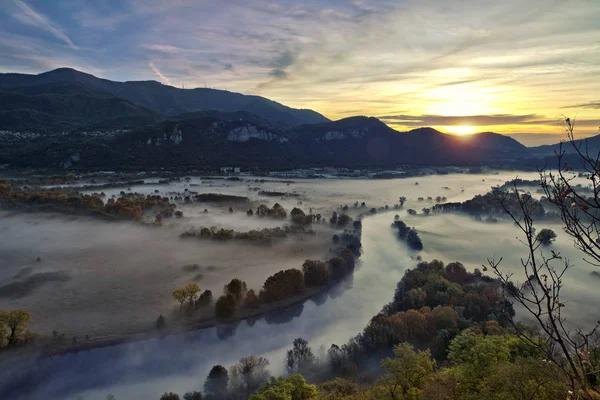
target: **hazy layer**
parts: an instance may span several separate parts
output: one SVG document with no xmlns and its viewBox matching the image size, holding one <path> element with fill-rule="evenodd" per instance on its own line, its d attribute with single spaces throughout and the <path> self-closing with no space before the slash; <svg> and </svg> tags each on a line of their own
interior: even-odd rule
<svg viewBox="0 0 600 400">
<path fill-rule="evenodd" d="M 253 206 L 261 202 L 270 205 L 277 201 L 289 210 L 300 201 L 305 212 L 310 208 L 328 217 L 338 205 L 348 204 L 353 215 L 366 210 L 352 208 L 355 201 L 365 201 L 368 208 L 395 204 L 400 195 L 409 198 L 403 210 L 378 214 L 364 220 L 361 264 L 354 274 L 350 290 L 334 292 L 324 303 L 307 301 L 298 316 L 285 324 L 274 325 L 262 320 L 251 326 L 242 321 L 232 336 L 220 340 L 215 329 L 54 358 L 29 364 L 22 369 L 24 386 L 36 393 L 24 392 L 21 398 L 35 398 L 35 394 L 53 399 L 82 392 L 89 399 L 104 399 L 108 392 L 120 398 L 153 398 L 163 392 L 199 389 L 209 369 L 216 363 L 228 365 L 245 355 L 253 353 L 268 356 L 273 374 L 283 371 L 283 353 L 297 336 L 307 338 L 315 350 L 334 342 L 340 344 L 360 331 L 372 316 L 391 300 L 396 283 L 415 262 L 390 227 L 395 213 L 419 231 L 425 247 L 421 255 L 425 260 L 461 261 L 471 270 L 484 264 L 489 257 L 504 258 L 503 267 L 517 271 L 519 258 L 526 253 L 515 237 L 518 233 L 511 223 L 486 224 L 458 215 L 407 216 L 405 209 L 432 206 L 432 201 L 417 201 L 418 197 L 446 196 L 448 201 L 463 201 L 515 177 L 515 172 L 493 175 L 444 175 L 395 180 L 300 180 L 295 183 L 210 181 L 211 186 L 193 180 L 189 183 L 132 187 L 132 191 L 151 193 L 183 192 L 185 188 L 203 193 L 212 192 L 250 196 Z M 223 284 L 234 276 L 240 277 L 256 288 L 273 271 L 300 266 L 305 258 L 321 258 L 329 243 L 293 242 L 270 248 L 178 240 L 177 234 L 192 226 L 221 226 L 243 230 L 282 223 L 246 216 L 242 209 L 233 213 L 210 205 L 183 205 L 183 220 L 170 220 L 163 228 L 154 229 L 121 223 L 109 224 L 78 218 L 27 216 L 4 216 L 0 223 L 5 239 L 0 245 L 0 277 L 4 283 L 25 268 L 25 273 L 65 271 L 69 281 L 52 281 L 17 299 L 0 298 L 1 308 L 19 306 L 33 310 L 34 331 L 56 323 L 71 329 L 79 326 L 116 329 L 122 324 L 146 324 L 174 306 L 170 298 L 172 288 L 189 280 L 191 276 L 180 268 L 185 264 L 214 265 L 216 270 L 203 269 L 204 278 L 199 284 L 218 293 Z M 587 322 L 597 317 L 595 310 L 597 280 L 589 275 L 592 268 L 584 263 L 558 225 L 542 224 L 558 232 L 558 241 L 551 247 L 571 259 L 575 265 L 565 279 L 565 293 L 569 313 L 576 322 Z M 247 185 L 265 190 L 300 193 L 300 197 L 280 199 L 260 196 Z M 3 382 L 19 383 L 19 376 L 6 376 L 0 383 L 0 396 Z M 332 233 L 321 226 L 317 238 L 329 238 Z M 535 179 L 538 175 L 518 173 L 521 179 Z M 122 190 L 105 191 L 109 196 Z M 208 207 L 208 215 L 200 212 Z"/>
</svg>

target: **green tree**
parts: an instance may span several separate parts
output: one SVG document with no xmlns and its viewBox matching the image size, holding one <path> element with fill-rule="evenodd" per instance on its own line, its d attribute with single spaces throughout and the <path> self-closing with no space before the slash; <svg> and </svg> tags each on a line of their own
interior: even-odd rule
<svg viewBox="0 0 600 400">
<path fill-rule="evenodd" d="M 276 379 L 275 378 L 271 378 L 270 382 L 265 385 L 256 393 L 251 396 L 250 400 L 318 400 L 318 391 L 315 385 L 309 384 L 307 383 L 302 375 L 298 374 L 293 374 L 286 378 L 280 377 Z"/>
<path fill-rule="evenodd" d="M 386 374 L 382 377 L 381 382 L 386 388 L 389 394 L 392 399 L 402 399 L 408 394 L 417 390 L 428 376 L 432 374 L 435 363 L 431 358 L 429 350 L 423 351 L 415 351 L 411 345 L 407 343 L 402 343 L 394 348 L 394 358 L 386 358 L 381 363 L 382 367 L 386 370 Z"/>
</svg>

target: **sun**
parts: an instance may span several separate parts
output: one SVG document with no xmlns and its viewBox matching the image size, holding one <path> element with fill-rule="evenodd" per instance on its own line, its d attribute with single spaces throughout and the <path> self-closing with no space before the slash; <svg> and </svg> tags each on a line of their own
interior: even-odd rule
<svg viewBox="0 0 600 400">
<path fill-rule="evenodd" d="M 460 125 L 458 126 L 449 126 L 445 127 L 448 132 L 459 135 L 471 135 L 475 133 L 476 132 L 476 128 L 472 126 L 468 125 Z"/>
</svg>

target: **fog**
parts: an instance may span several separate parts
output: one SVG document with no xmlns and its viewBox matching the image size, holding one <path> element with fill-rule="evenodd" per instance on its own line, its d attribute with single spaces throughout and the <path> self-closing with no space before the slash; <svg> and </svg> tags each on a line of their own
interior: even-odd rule
<svg viewBox="0 0 600 400">
<path fill-rule="evenodd" d="M 332 231 L 327 225 L 317 225 L 315 237 L 294 238 L 270 247 L 179 238 L 180 232 L 199 226 L 233 228 L 239 231 L 284 225 L 282 221 L 246 216 L 247 208 L 278 202 L 289 211 L 295 206 L 329 217 L 338 206 L 348 204 L 351 217 L 366 210 L 352 207 L 355 202 L 366 202 L 367 207 L 393 206 L 401 195 L 408 198 L 403 210 L 381 212 L 363 219 L 362 257 L 352 278 L 336 287 L 325 298 L 310 300 L 290 311 L 294 319 L 275 325 L 273 320 L 262 319 L 251 325 L 245 320 L 234 327 L 220 327 L 44 359 L 23 359 L 0 376 L 0 396 L 15 399 L 41 398 L 62 399 L 81 394 L 87 399 L 104 399 L 109 392 L 120 398 L 156 398 L 165 391 L 200 390 L 209 369 L 216 363 L 230 365 L 247 354 L 265 355 L 271 362 L 270 371 L 275 374 L 283 372 L 283 354 L 297 336 L 307 339 L 317 354 L 319 348 L 343 343 L 363 329 L 370 318 L 392 299 L 394 288 L 406 269 L 417 263 L 390 226 L 396 213 L 408 224 L 417 228 L 424 245 L 423 260 L 462 261 L 468 269 L 479 268 L 491 257 L 503 257 L 502 268 L 518 272 L 519 258 L 527 250 L 518 242 L 516 226 L 508 222 L 490 224 L 453 214 L 409 216 L 405 210 L 433 206 L 434 201 L 417 201 L 418 197 L 446 196 L 448 201 L 463 201 L 516 177 L 516 172 L 481 175 L 451 174 L 392 180 L 299 180 L 294 183 L 214 180 L 132 186 L 130 192 L 167 195 L 174 192 L 220 193 L 251 197 L 248 206 L 235 206 L 233 215 L 223 206 L 208 204 L 177 205 L 184 213 L 183 219 L 170 219 L 160 228 L 120 222 L 109 223 L 81 217 L 69 217 L 47 214 L 0 214 L 0 227 L 4 239 L 0 245 L 0 309 L 22 307 L 32 311 L 31 331 L 39 332 L 64 331 L 71 335 L 112 335 L 149 327 L 160 313 L 167 315 L 177 309 L 170 295 L 173 289 L 202 274 L 199 285 L 219 296 L 222 286 L 235 276 L 257 289 L 270 274 L 286 268 L 300 268 L 304 260 L 328 258 Z M 589 275 L 593 268 L 584 262 L 558 224 L 541 224 L 556 231 L 559 237 L 552 248 L 570 259 L 574 265 L 565 278 L 565 296 L 569 318 L 584 325 L 598 318 L 593 304 L 598 302 L 597 279 Z M 247 188 L 295 193 L 298 197 L 266 198 Z M 536 173 L 517 173 L 521 179 L 536 179 Z M 108 199 L 125 188 L 104 190 Z M 199 268 L 182 268 L 197 263 Z"/>
</svg>

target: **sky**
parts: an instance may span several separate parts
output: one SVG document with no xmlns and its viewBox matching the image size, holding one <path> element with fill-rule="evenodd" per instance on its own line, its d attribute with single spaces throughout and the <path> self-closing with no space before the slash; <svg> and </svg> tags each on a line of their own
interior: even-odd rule
<svg viewBox="0 0 600 400">
<path fill-rule="evenodd" d="M 304 1 L 234 0 L 114 0 L 96 1 L 70 0 L 0 0 L 0 72 L 38 73 L 61 67 L 70 67 L 112 80 L 155 80 L 178 87 L 208 87 L 264 96 L 292 107 L 313 109 L 333 120 L 355 115 L 376 116 L 398 131 L 427 126 L 458 134 L 489 131 L 507 134 L 528 145 L 552 143 L 565 137 L 561 119 L 567 116 L 576 120 L 576 136 L 583 137 L 600 133 L 600 0 L 375 0 L 371 1 L 311 0 Z"/>
</svg>

